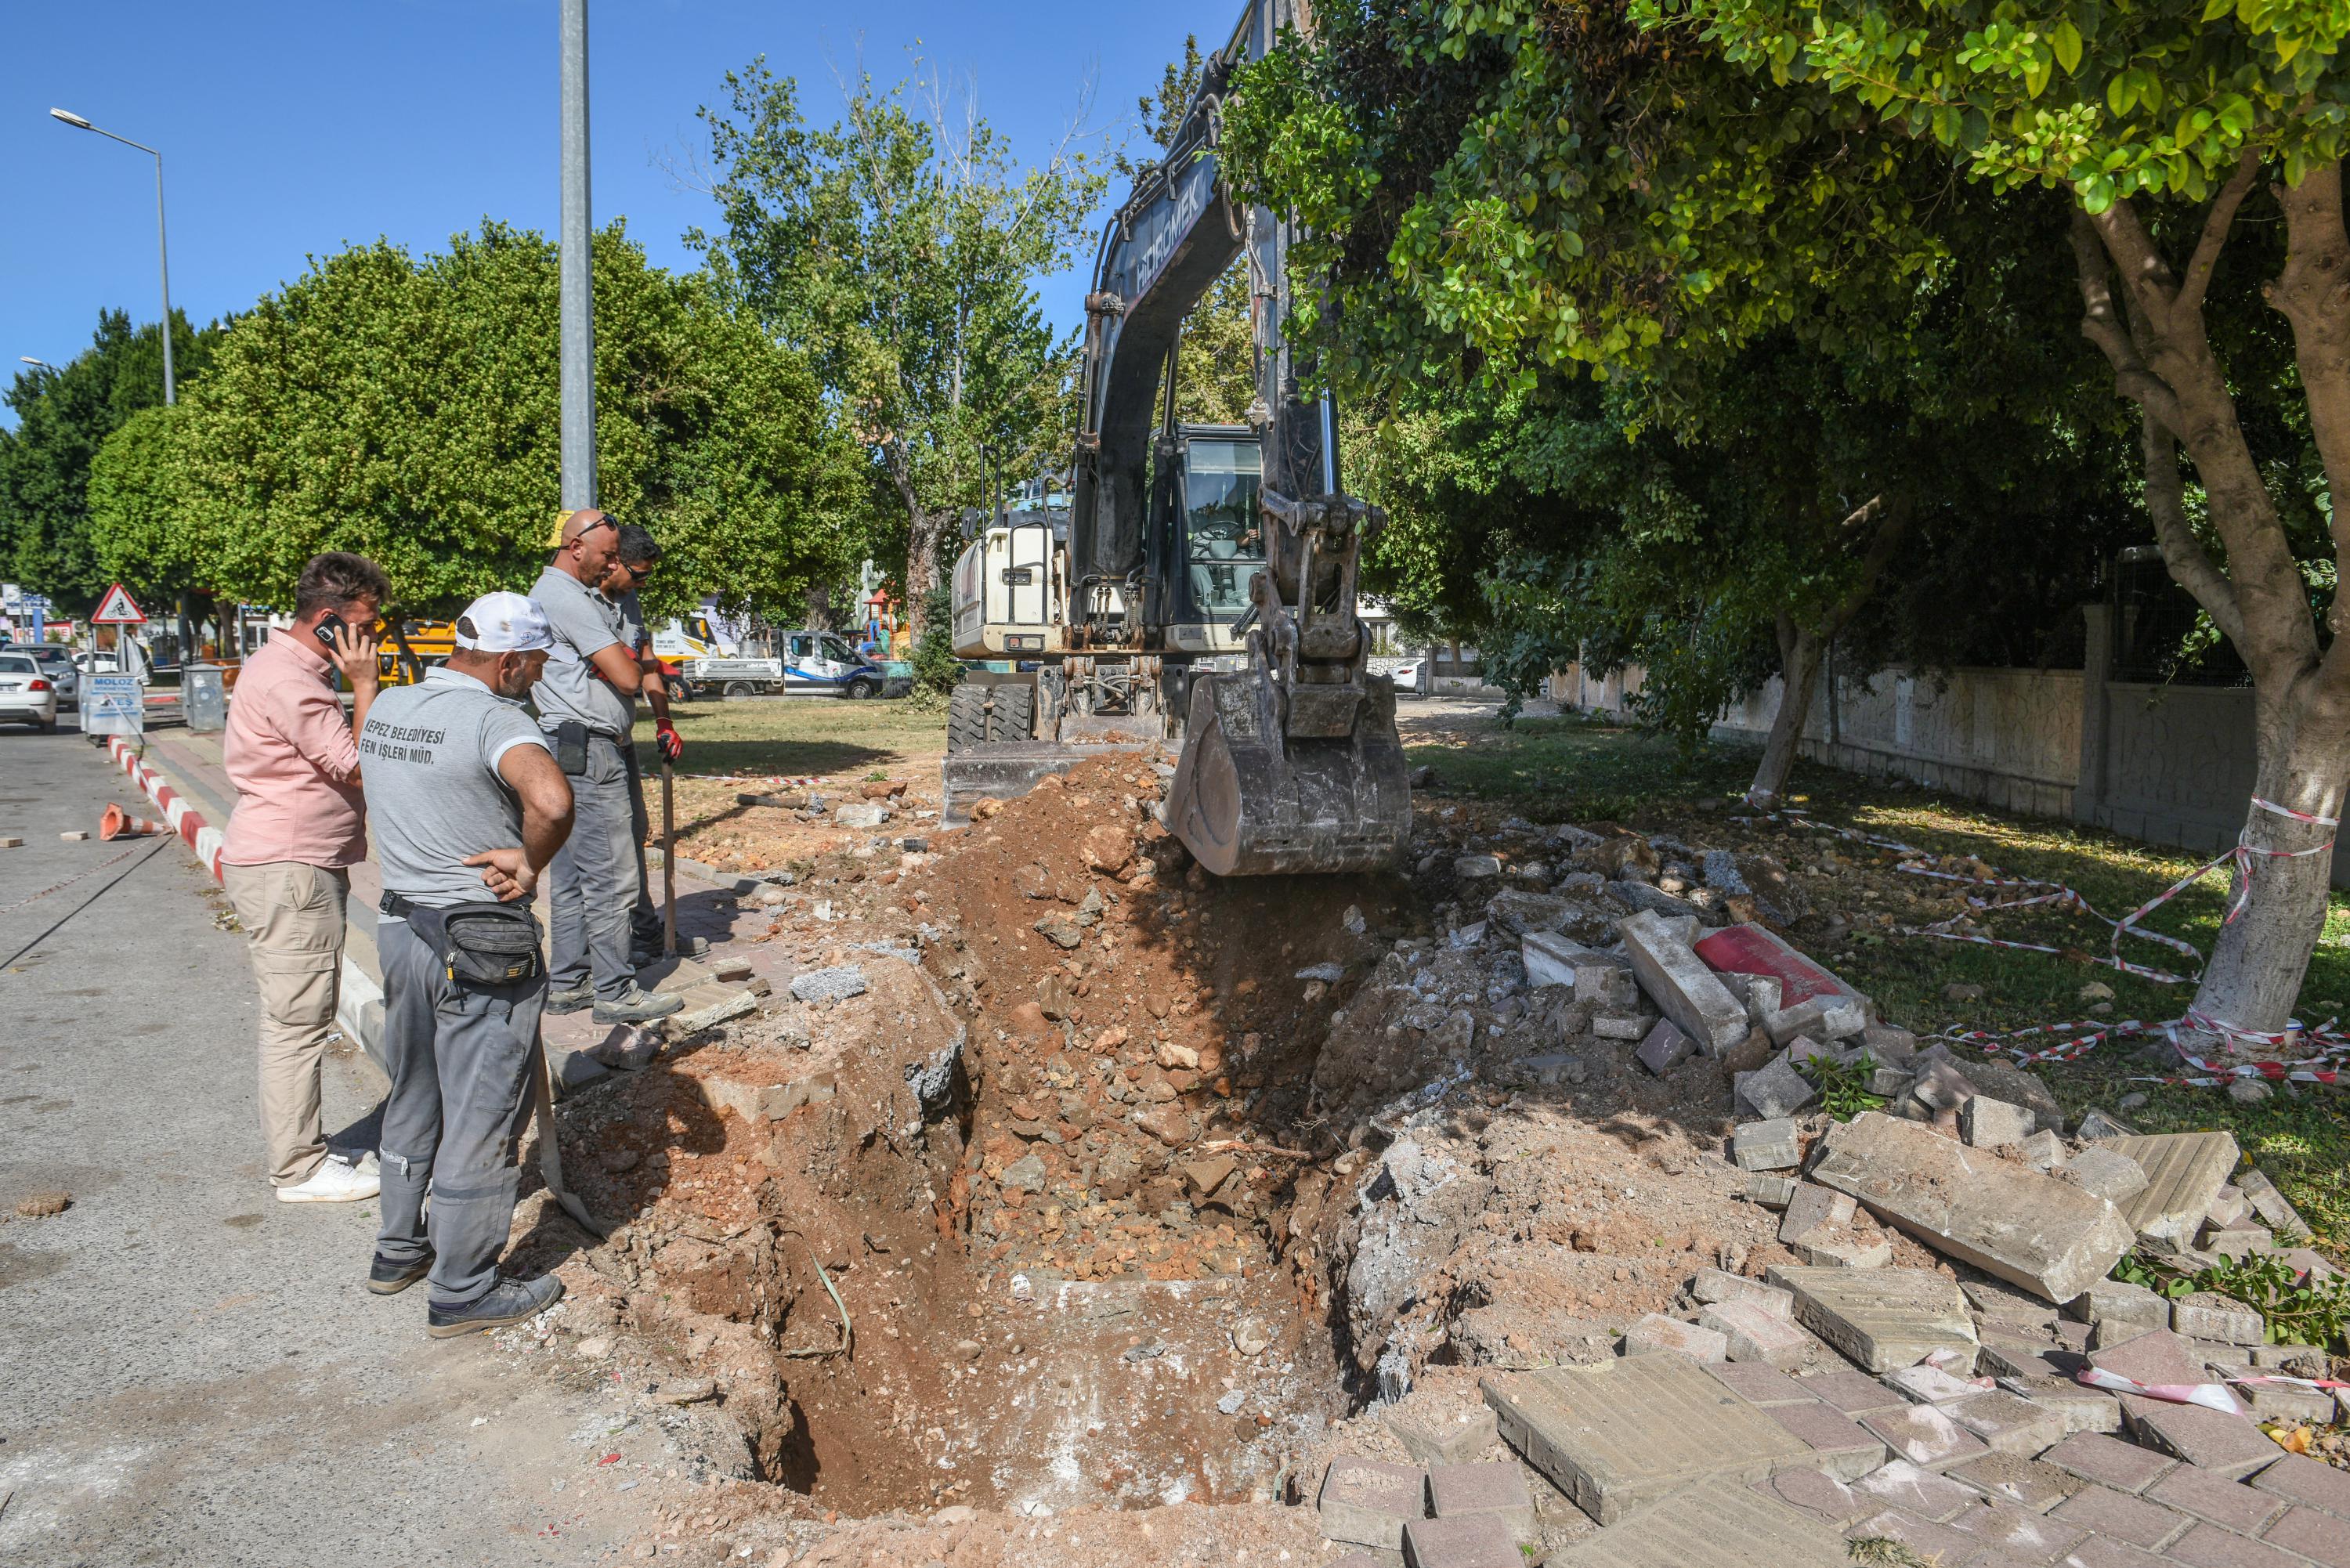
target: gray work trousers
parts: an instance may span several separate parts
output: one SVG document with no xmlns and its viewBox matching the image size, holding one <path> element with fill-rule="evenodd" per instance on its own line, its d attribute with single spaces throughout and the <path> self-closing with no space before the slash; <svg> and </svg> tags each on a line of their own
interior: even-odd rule
<svg viewBox="0 0 2350 1568">
<path fill-rule="evenodd" d="M 535 1091 L 545 979 L 512 986 L 477 987 L 452 981 L 434 951 L 403 920 L 385 919 L 376 936 L 385 990 L 383 1048 L 393 1084 L 381 1117 L 379 1254 L 389 1262 L 413 1263 L 430 1245 L 435 1258 L 429 1277 L 432 1302 L 445 1306 L 470 1303 L 492 1289 L 512 1222 L 518 1188 L 517 1151 Z M 423 1211 L 428 1183 L 432 1189 L 429 1223 Z"/>
<path fill-rule="evenodd" d="M 631 950 L 631 913 L 642 885 L 632 849 L 632 798 L 629 784 L 630 769 L 620 742 L 591 732 L 587 744 L 585 774 L 569 777 L 574 805 L 573 828 L 548 867 L 552 987 L 558 991 L 573 990 L 592 981 L 598 1002 L 618 1002 L 629 994 L 635 981 Z"/>
<path fill-rule="evenodd" d="M 622 748 L 631 801 L 630 830 L 638 887 L 637 899 L 630 915 L 631 938 L 636 947 L 660 950 L 665 944 L 665 922 L 650 893 L 645 847 L 650 827 L 643 775 L 634 745 Z"/>
</svg>

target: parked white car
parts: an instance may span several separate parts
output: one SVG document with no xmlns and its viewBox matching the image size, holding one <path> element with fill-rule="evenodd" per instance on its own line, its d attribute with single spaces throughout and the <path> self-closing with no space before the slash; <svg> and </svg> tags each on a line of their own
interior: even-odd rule
<svg viewBox="0 0 2350 1568">
<path fill-rule="evenodd" d="M 68 645 L 50 643 L 17 645 L 8 651 L 28 654 L 41 665 L 45 676 L 57 686 L 59 706 L 78 706 L 79 671 L 75 661 L 75 650 Z"/>
<path fill-rule="evenodd" d="M 0 649 L 0 723 L 33 724 L 45 732 L 54 732 L 57 720 L 57 694 L 56 683 L 47 678 L 33 654 Z"/>
</svg>

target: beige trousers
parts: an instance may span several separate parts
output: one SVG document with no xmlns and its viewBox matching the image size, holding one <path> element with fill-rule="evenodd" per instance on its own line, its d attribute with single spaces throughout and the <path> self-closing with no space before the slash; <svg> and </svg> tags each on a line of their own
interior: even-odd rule
<svg viewBox="0 0 2350 1568">
<path fill-rule="evenodd" d="M 345 938 L 348 872 L 295 861 L 248 866 L 223 865 L 224 884 L 237 919 L 246 930 L 259 995 L 259 1108 L 270 1179 L 275 1186 L 296 1185 L 312 1176 L 327 1152 L 321 1122 L 321 1073 L 325 1044 L 333 1031 Z"/>
</svg>

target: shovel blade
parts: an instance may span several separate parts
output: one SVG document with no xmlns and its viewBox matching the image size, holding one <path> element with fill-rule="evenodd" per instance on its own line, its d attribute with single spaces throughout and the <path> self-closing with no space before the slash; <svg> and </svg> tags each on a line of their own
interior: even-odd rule
<svg viewBox="0 0 2350 1568">
<path fill-rule="evenodd" d="M 1168 823 L 1204 869 L 1220 876 L 1363 872 L 1391 868 L 1399 859 L 1411 826 L 1408 771 L 1395 721 L 1392 683 L 1382 677 L 1367 677 L 1350 734 L 1321 740 L 1284 734 L 1268 685 L 1258 672 L 1248 671 L 1201 675 L 1192 684 L 1186 739 L 1169 800 Z"/>
</svg>

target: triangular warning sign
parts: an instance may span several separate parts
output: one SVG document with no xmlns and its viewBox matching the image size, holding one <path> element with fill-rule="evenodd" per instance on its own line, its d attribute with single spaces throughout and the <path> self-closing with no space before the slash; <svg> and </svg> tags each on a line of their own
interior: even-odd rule
<svg viewBox="0 0 2350 1568">
<path fill-rule="evenodd" d="M 121 584 L 115 583 L 88 619 L 94 624 L 145 624 L 147 618 Z"/>
</svg>

